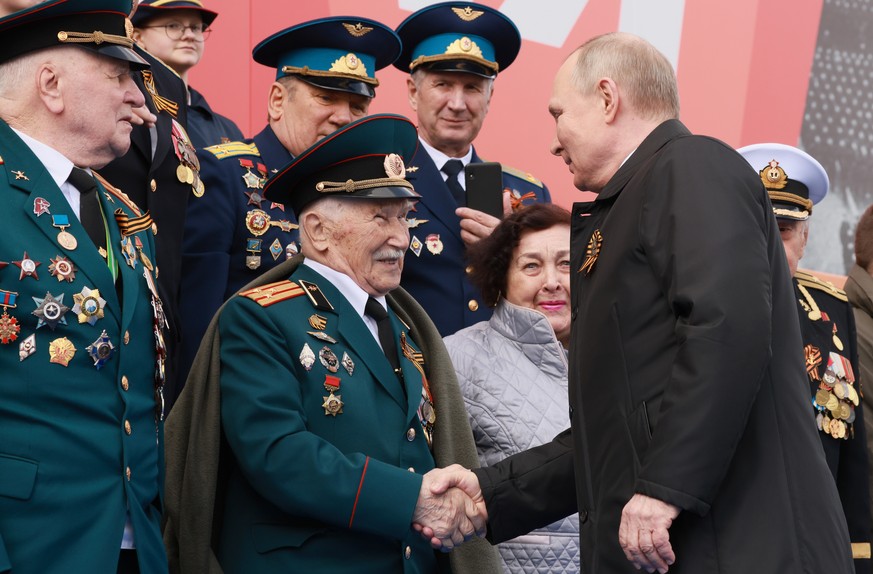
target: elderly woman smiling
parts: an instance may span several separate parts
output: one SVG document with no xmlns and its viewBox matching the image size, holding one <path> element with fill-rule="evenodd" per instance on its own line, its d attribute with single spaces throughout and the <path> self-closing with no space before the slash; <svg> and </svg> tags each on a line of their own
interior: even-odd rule
<svg viewBox="0 0 873 574">
<path fill-rule="evenodd" d="M 569 290 L 570 258 L 570 212 L 551 204 L 536 203 L 509 216 L 496 227 L 491 235 L 471 247 L 467 258 L 472 268 L 471 281 L 481 290 L 484 299 L 496 307 L 492 318 L 444 338 L 462 389 L 481 464 L 488 466 L 513 454 L 547 442 L 569 426 L 567 385 L 568 371 L 566 347 L 569 341 L 571 318 Z M 559 573 L 579 571 L 578 518 L 573 516 L 498 546 L 507 571 L 513 573 Z"/>
</svg>

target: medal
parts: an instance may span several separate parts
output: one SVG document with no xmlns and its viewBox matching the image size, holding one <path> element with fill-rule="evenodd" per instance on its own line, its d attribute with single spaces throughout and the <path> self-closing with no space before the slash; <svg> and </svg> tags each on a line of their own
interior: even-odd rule
<svg viewBox="0 0 873 574">
<path fill-rule="evenodd" d="M 19 358 L 20 362 L 24 360 L 32 355 L 36 352 L 36 345 L 35 334 L 31 334 L 22 341 L 19 346 Z"/>
<path fill-rule="evenodd" d="M 126 263 L 133 269 L 135 269 L 137 261 L 136 252 L 131 238 L 128 236 L 121 239 L 121 250 Z"/>
<path fill-rule="evenodd" d="M 322 406 L 325 410 L 325 415 L 330 415 L 336 417 L 337 414 L 343 413 L 343 408 L 344 404 L 341 399 L 341 395 L 335 395 L 334 393 L 339 390 L 341 382 L 339 378 L 334 376 L 326 375 L 324 385 L 325 390 L 329 392 L 329 396 L 323 396 L 324 401 Z"/>
<path fill-rule="evenodd" d="M 439 255 L 443 249 L 443 244 L 440 239 L 440 234 L 431 234 L 426 237 L 425 244 L 429 252 L 435 255 Z"/>
<path fill-rule="evenodd" d="M 844 349 L 843 343 L 837 335 L 837 327 L 836 323 L 833 323 L 833 335 L 832 339 L 835 346 L 838 350 L 843 351 Z"/>
<path fill-rule="evenodd" d="M 32 298 L 37 307 L 32 314 L 38 318 L 37 330 L 46 324 L 53 332 L 59 323 L 65 325 L 67 324 L 64 314 L 70 310 L 63 302 L 65 293 L 61 293 L 56 299 L 50 292 L 46 292 L 45 298 L 33 297 Z"/>
<path fill-rule="evenodd" d="M 270 225 L 270 217 L 267 213 L 260 209 L 256 209 L 247 212 L 245 220 L 246 227 L 250 233 L 258 237 L 265 234 Z"/>
<path fill-rule="evenodd" d="M 98 289 L 93 290 L 84 286 L 81 292 L 73 295 L 74 304 L 72 311 L 77 315 L 79 324 L 86 322 L 93 326 L 99 319 L 104 317 L 104 308 L 107 302 L 101 297 Z"/>
<path fill-rule="evenodd" d="M 142 262 L 145 267 L 150 271 L 154 270 L 153 264 L 144 252 L 143 244 L 141 240 L 138 236 L 134 236 L 134 240 L 135 246 Z"/>
<path fill-rule="evenodd" d="M 25 250 L 22 260 L 16 261 L 12 261 L 14 265 L 20 268 L 21 272 L 19 278 L 20 282 L 25 276 L 31 276 L 38 281 L 38 275 L 36 269 L 42 263 L 29 258 Z"/>
<path fill-rule="evenodd" d="M 416 256 L 416 257 L 420 256 L 423 246 L 419 239 L 413 235 L 411 239 L 409 248 Z"/>
<path fill-rule="evenodd" d="M 75 278 L 75 268 L 71 261 L 65 257 L 59 255 L 55 258 L 50 260 L 49 271 L 51 276 L 55 276 L 58 282 L 64 282 L 62 281 L 72 282 Z"/>
<path fill-rule="evenodd" d="M 308 334 L 320 340 L 328 343 L 335 344 L 337 341 L 333 338 L 325 333 L 320 331 L 307 331 L 307 335 Z"/>
<path fill-rule="evenodd" d="M 309 317 L 308 321 L 310 326 L 315 329 L 322 330 L 326 328 L 327 319 L 317 314 L 314 314 Z"/>
<path fill-rule="evenodd" d="M 254 190 L 249 192 L 244 192 L 248 199 L 247 205 L 254 205 L 259 208 L 261 208 L 261 204 L 264 200 L 263 196 L 259 192 L 258 190 Z"/>
<path fill-rule="evenodd" d="M 299 251 L 297 243 L 293 241 L 286 245 L 285 250 L 286 260 L 290 259 L 297 255 Z"/>
<path fill-rule="evenodd" d="M 16 308 L 15 302 L 17 298 L 18 293 L 0 290 L 0 296 L 4 297 L 5 303 L 0 303 L 3 307 L 3 312 L 0 316 L 0 343 L 7 344 L 17 339 L 20 332 L 20 326 L 16 318 L 8 315 L 8 308 Z"/>
<path fill-rule="evenodd" d="M 269 251 L 275 262 L 284 251 L 282 247 L 281 243 L 277 237 L 271 244 L 269 248 Z"/>
<path fill-rule="evenodd" d="M 50 362 L 66 367 L 75 354 L 76 348 L 65 336 L 54 340 L 49 345 Z"/>
<path fill-rule="evenodd" d="M 330 372 L 334 373 L 338 371 L 339 365 L 339 360 L 332 350 L 326 346 L 319 351 L 319 360 L 324 367 Z"/>
<path fill-rule="evenodd" d="M 308 343 L 304 343 L 303 349 L 301 351 L 299 358 L 301 364 L 307 371 L 311 370 L 311 369 L 315 362 L 315 356 Z"/>
<path fill-rule="evenodd" d="M 256 190 L 263 189 L 265 184 L 266 168 L 265 164 L 258 164 L 258 168 L 260 175 L 252 172 L 251 170 L 254 166 L 254 161 L 247 159 L 240 159 L 239 162 L 241 167 L 246 168 L 246 173 L 241 176 L 247 188 Z M 258 194 L 259 199 L 263 202 L 263 198 Z M 260 202 L 258 202 L 258 207 L 260 207 Z M 251 195 L 250 198 L 250 205 L 251 203 Z"/>
<path fill-rule="evenodd" d="M 343 352 L 343 356 L 341 362 L 342 366 L 344 367 L 350 376 L 353 375 L 354 370 L 355 366 L 350 356 L 345 352 Z"/>
<path fill-rule="evenodd" d="M 94 361 L 94 365 L 99 371 L 113 355 L 115 351 L 115 347 L 110 340 L 106 330 L 103 330 L 100 336 L 90 345 L 86 349 L 88 353 Z"/>
<path fill-rule="evenodd" d="M 34 201 L 33 213 L 38 217 L 44 214 L 50 214 L 49 209 L 51 204 L 45 199 L 41 197 L 36 197 Z"/>
<path fill-rule="evenodd" d="M 248 238 L 246 241 L 246 251 L 250 253 L 246 258 L 246 264 L 247 268 L 254 270 L 261 266 L 261 258 L 259 254 L 262 247 L 262 240 L 257 238 Z"/>
<path fill-rule="evenodd" d="M 72 234 L 68 233 L 65 229 L 70 226 L 68 215 L 64 214 L 60 214 L 56 215 L 52 215 L 52 226 L 60 229 L 57 239 L 58 243 L 67 250 L 75 250 L 78 244 L 76 239 Z"/>
</svg>

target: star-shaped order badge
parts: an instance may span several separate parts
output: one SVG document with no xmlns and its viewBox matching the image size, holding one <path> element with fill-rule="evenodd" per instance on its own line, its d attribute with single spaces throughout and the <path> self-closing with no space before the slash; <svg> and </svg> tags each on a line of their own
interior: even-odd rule
<svg viewBox="0 0 873 574">
<path fill-rule="evenodd" d="M 20 282 L 25 276 L 32 276 L 33 278 L 38 280 L 38 275 L 36 269 L 42 263 L 29 258 L 27 252 L 25 251 L 21 260 L 13 261 L 14 265 L 20 268 L 21 272 L 19 278 Z"/>
<path fill-rule="evenodd" d="M 55 330 L 58 324 L 66 325 L 65 313 L 71 309 L 63 303 L 64 295 L 62 292 L 58 297 L 53 296 L 50 292 L 46 292 L 45 298 L 33 297 L 32 298 L 37 307 L 32 314 L 38 318 L 37 330 L 46 324 L 51 330 Z"/>
<path fill-rule="evenodd" d="M 105 364 L 115 354 L 115 347 L 110 340 L 106 330 L 103 330 L 100 336 L 91 344 L 85 349 L 94 361 L 94 365 L 99 371 Z"/>
<path fill-rule="evenodd" d="M 75 279 L 75 268 L 72 262 L 64 256 L 58 255 L 56 258 L 50 259 L 49 271 L 50 275 L 56 277 L 57 281 L 60 282 L 64 281 L 71 282 Z"/>
<path fill-rule="evenodd" d="M 98 289 L 91 289 L 84 286 L 81 292 L 73 295 L 74 305 L 72 311 L 77 314 L 78 320 L 80 324 L 86 322 L 93 326 L 97 320 L 104 317 L 104 308 L 107 302 L 101 297 Z"/>
</svg>

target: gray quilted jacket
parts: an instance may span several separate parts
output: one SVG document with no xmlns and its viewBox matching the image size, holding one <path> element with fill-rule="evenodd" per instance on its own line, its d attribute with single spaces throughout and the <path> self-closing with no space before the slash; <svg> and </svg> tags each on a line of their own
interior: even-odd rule
<svg viewBox="0 0 873 574">
<path fill-rule="evenodd" d="M 464 397 L 480 460 L 483 466 L 489 466 L 508 456 L 549 441 L 569 426 L 567 352 L 557 340 L 548 319 L 541 312 L 517 306 L 502 298 L 491 318 L 444 338 Z M 547 527 L 498 545 L 505 571 L 515 574 L 579 573 L 579 535 L 578 516 L 574 514 Z"/>
</svg>

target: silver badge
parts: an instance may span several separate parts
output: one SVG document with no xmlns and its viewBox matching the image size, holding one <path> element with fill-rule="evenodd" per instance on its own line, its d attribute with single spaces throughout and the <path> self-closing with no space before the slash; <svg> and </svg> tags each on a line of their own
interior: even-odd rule
<svg viewBox="0 0 873 574">
<path fill-rule="evenodd" d="M 315 355 L 307 343 L 305 343 L 299 357 L 301 364 L 307 371 L 311 370 L 311 369 L 315 362 Z"/>
</svg>

